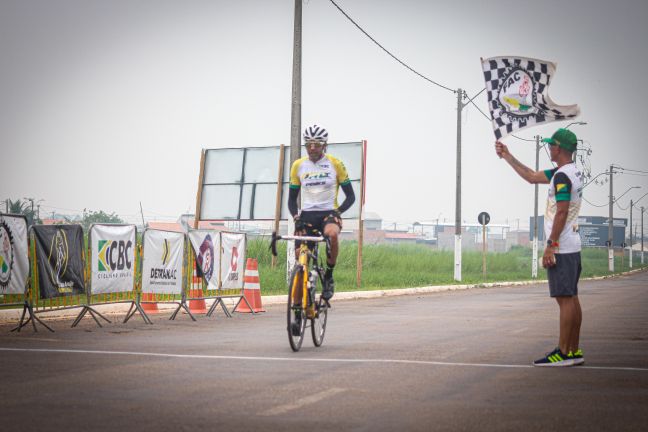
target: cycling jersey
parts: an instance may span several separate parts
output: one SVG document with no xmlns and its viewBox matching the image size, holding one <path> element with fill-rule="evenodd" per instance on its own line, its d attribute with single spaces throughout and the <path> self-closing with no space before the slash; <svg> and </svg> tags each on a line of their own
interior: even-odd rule
<svg viewBox="0 0 648 432">
<path fill-rule="evenodd" d="M 551 234 L 555 217 L 557 210 L 557 202 L 564 201 L 569 201 L 569 207 L 567 219 L 564 227 L 559 239 L 552 239 L 559 241 L 558 254 L 581 252 L 581 239 L 578 230 L 578 218 L 581 205 L 582 187 L 581 174 L 574 163 L 570 163 L 558 168 L 543 171 L 550 181 L 550 186 L 548 196 L 544 222 L 545 236 L 548 239 Z"/>
<path fill-rule="evenodd" d="M 302 211 L 320 211 L 337 209 L 338 205 L 337 198 L 340 185 L 344 186 L 350 183 L 347 171 L 343 163 L 338 159 L 326 153 L 318 162 L 312 162 L 308 157 L 304 157 L 294 162 L 291 169 L 290 182 L 290 189 L 301 189 L 301 207 Z"/>
</svg>

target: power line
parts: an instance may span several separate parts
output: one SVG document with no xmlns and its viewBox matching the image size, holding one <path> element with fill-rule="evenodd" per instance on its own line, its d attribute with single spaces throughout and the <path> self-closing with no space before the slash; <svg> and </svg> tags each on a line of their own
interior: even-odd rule
<svg viewBox="0 0 648 432">
<path fill-rule="evenodd" d="M 452 89 L 437 82 L 425 76 L 414 69 L 401 60 L 389 51 L 378 42 L 361 27 L 333 0 L 329 1 L 352 23 L 366 36 L 386 53 L 403 66 L 420 77 L 433 84 L 439 87 L 452 92 L 456 95 L 456 90 Z"/>
<path fill-rule="evenodd" d="M 606 203 L 602 205 L 597 205 L 592 203 L 586 199 L 587 198 L 582 197 L 583 200 L 592 206 L 597 207 L 604 207 L 609 205 L 609 203 Z"/>
</svg>

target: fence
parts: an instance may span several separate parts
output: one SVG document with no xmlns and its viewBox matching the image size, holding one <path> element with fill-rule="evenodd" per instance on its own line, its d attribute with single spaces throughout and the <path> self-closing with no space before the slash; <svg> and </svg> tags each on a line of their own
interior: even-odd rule
<svg viewBox="0 0 648 432">
<path fill-rule="evenodd" d="M 206 233 L 216 239 L 216 248 L 212 246 L 210 259 L 198 250 L 189 247 L 188 234 L 157 230 L 145 230 L 139 242 L 135 225 L 107 224 L 95 224 L 89 229 L 86 246 L 82 227 L 78 225 L 35 225 L 27 234 L 26 221 L 21 217 L 2 214 L 0 228 L 0 266 L 4 292 L 0 297 L 0 307 L 23 307 L 23 313 L 16 331 L 27 325 L 31 320 L 36 332 L 36 321 L 54 331 L 37 318 L 37 314 L 76 308 L 82 308 L 72 324 L 73 328 L 88 314 L 101 327 L 100 319 L 111 322 L 94 307 L 117 303 L 130 303 L 130 308 L 124 319 L 125 324 L 137 311 L 146 323 L 152 324 L 141 303 L 177 303 L 178 307 L 170 319 L 174 319 L 181 307 L 195 320 L 185 301 L 195 298 L 214 298 L 208 317 L 220 303 L 227 317 L 232 316 L 223 302 L 224 298 L 238 298 L 237 304 L 246 300 L 243 295 L 243 265 L 246 255 L 246 235 L 241 233 L 210 231 Z M 202 286 L 194 298 L 196 282 L 193 278 L 195 262 L 202 271 L 212 272 L 211 278 L 201 278 L 198 283 Z M 205 268 L 208 258 L 212 264 L 211 270 Z"/>
</svg>

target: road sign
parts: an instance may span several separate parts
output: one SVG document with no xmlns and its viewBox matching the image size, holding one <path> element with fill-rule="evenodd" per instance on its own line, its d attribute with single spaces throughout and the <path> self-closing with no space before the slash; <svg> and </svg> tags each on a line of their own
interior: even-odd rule
<svg viewBox="0 0 648 432">
<path fill-rule="evenodd" d="M 490 219 L 490 215 L 486 212 L 481 212 L 478 216 L 478 220 L 481 225 L 486 225 L 489 223 Z"/>
</svg>

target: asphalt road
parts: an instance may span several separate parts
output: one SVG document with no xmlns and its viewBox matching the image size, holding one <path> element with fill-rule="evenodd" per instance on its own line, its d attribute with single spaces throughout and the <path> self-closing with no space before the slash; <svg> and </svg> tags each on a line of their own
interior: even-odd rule
<svg viewBox="0 0 648 432">
<path fill-rule="evenodd" d="M 138 320 L 97 327 L 90 318 L 71 330 L 71 320 L 50 322 L 56 333 L 24 329 L 20 334 L 10 333 L 8 324 L 0 327 L 0 374 L 2 429 L 14 431 L 75 430 L 143 430 L 150 431 L 217 430 L 357 430 L 384 431 L 407 430 L 506 430 L 517 431 L 646 430 L 648 423 L 648 272 L 619 278 L 580 283 L 584 320 L 581 338 L 587 364 L 570 368 L 533 368 L 530 362 L 556 346 L 558 306 L 549 297 L 546 285 L 494 288 L 333 303 L 324 346 L 316 349 L 308 339 L 299 353 L 292 353 L 287 342 L 284 306 L 270 306 L 265 314 L 204 317 L 193 323 L 185 315 L 170 323 L 168 314 L 153 316 L 154 326 Z"/>
</svg>

